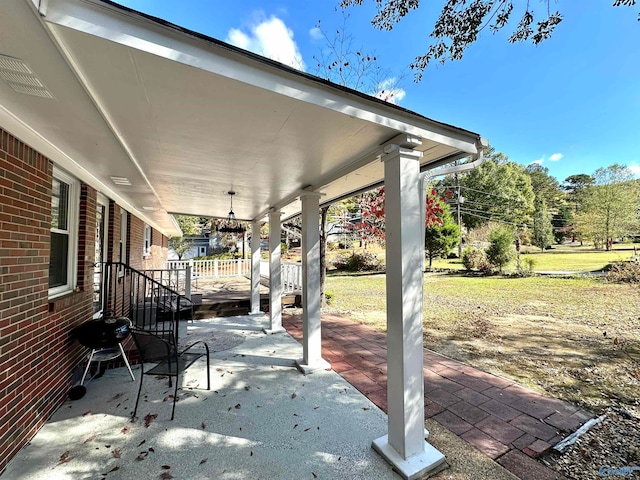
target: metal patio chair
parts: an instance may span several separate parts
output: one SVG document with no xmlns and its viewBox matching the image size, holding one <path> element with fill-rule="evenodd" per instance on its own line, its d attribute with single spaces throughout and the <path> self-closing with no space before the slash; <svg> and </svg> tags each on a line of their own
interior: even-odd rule
<svg viewBox="0 0 640 480">
<path fill-rule="evenodd" d="M 208 345 L 204 341 L 195 342 L 180 352 L 177 347 L 172 341 L 148 331 L 132 328 L 131 333 L 140 355 L 141 369 L 140 384 L 132 419 L 135 419 L 142 389 L 143 380 L 145 375 L 169 376 L 169 387 L 172 387 L 172 377 L 175 377 L 174 386 L 173 404 L 171 420 L 174 418 L 179 376 L 197 360 L 206 355 L 207 365 L 207 390 L 210 390 L 210 358 Z M 206 352 L 191 352 L 190 349 L 199 344 L 203 344 Z"/>
</svg>

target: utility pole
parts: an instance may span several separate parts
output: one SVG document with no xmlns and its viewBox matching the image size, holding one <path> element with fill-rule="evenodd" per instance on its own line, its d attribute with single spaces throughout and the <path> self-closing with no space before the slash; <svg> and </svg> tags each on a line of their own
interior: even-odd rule
<svg viewBox="0 0 640 480">
<path fill-rule="evenodd" d="M 461 204 L 463 200 L 461 196 L 461 188 L 459 182 L 458 175 L 457 172 L 454 176 L 457 189 L 457 195 L 456 199 L 457 209 L 457 218 L 459 230 L 458 258 L 461 260 L 462 258 L 462 234 L 461 211 Z"/>
</svg>

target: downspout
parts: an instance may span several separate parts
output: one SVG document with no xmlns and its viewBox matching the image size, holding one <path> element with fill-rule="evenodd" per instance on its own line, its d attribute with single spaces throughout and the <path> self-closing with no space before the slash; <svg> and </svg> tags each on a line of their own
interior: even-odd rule
<svg viewBox="0 0 640 480">
<path fill-rule="evenodd" d="M 426 221 L 426 199 L 424 193 L 426 189 L 426 182 L 428 178 L 432 178 L 438 176 L 453 174 L 466 172 L 474 169 L 481 165 L 485 160 L 483 153 L 483 146 L 488 145 L 488 141 L 479 137 L 476 141 L 477 154 L 472 155 L 473 161 L 460 165 L 436 170 L 435 172 L 432 170 L 428 170 L 420 174 L 420 197 L 421 219 L 424 228 Z M 422 245 L 424 250 L 425 238 L 425 228 L 422 229 Z"/>
</svg>

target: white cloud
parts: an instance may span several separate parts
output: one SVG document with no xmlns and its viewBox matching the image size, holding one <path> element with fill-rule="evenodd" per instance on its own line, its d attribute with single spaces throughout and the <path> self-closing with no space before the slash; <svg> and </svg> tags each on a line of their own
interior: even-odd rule
<svg viewBox="0 0 640 480">
<path fill-rule="evenodd" d="M 640 164 L 639 164 L 636 162 L 631 162 L 628 166 L 629 170 L 637 177 L 640 177 Z"/>
<path fill-rule="evenodd" d="M 531 162 L 530 163 L 529 165 L 536 164 L 541 166 L 544 161 L 544 157 L 543 157 L 539 159 Z"/>
<path fill-rule="evenodd" d="M 309 35 L 313 41 L 323 40 L 324 36 L 320 28 L 316 27 L 314 27 L 309 30 Z"/>
<path fill-rule="evenodd" d="M 399 103 L 406 95 L 406 91 L 403 89 L 396 86 L 397 80 L 395 77 L 391 77 L 384 80 L 378 84 L 378 87 L 376 92 L 373 96 L 393 104 Z"/>
<path fill-rule="evenodd" d="M 554 153 L 549 157 L 549 161 L 555 162 L 558 161 L 563 158 L 563 154 L 559 153 Z"/>
<path fill-rule="evenodd" d="M 258 14 L 263 19 L 249 27 L 249 32 L 246 33 L 239 29 L 231 29 L 227 36 L 226 42 L 241 48 L 245 49 L 300 70 L 305 70 L 305 65 L 298 47 L 294 39 L 293 31 L 289 29 L 281 19 L 272 15 L 269 19 L 264 18 L 264 14 Z"/>
</svg>

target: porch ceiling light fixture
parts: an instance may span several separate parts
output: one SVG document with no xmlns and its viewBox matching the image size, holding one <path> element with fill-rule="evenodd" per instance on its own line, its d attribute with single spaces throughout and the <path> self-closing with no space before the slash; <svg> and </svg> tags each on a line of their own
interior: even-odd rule
<svg viewBox="0 0 640 480">
<path fill-rule="evenodd" d="M 245 229 L 238 220 L 237 220 L 233 211 L 233 196 L 237 193 L 234 191 L 229 191 L 227 192 L 230 197 L 230 210 L 225 220 L 223 220 L 217 228 L 217 231 L 221 233 L 237 234 L 244 233 Z"/>
</svg>

